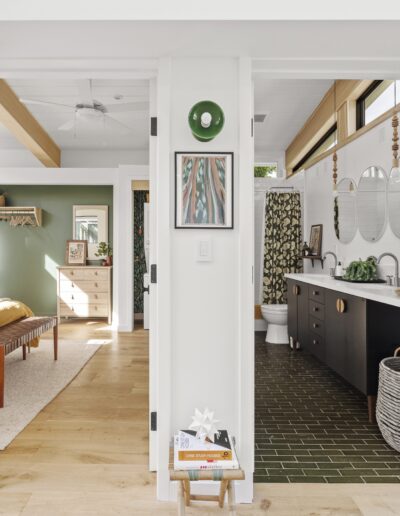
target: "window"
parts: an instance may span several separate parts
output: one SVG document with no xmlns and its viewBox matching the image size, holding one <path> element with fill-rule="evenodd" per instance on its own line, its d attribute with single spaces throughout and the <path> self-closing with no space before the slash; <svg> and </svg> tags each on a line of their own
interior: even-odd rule
<svg viewBox="0 0 400 516">
<path fill-rule="evenodd" d="M 267 163 L 261 163 L 255 164 L 254 169 L 254 177 L 263 178 L 269 177 L 270 178 L 276 178 L 278 174 L 278 163 L 276 162 L 271 162 Z"/>
<path fill-rule="evenodd" d="M 357 99 L 356 110 L 356 127 L 359 129 L 372 121 L 393 107 L 395 103 L 394 98 L 395 94 L 394 87 L 394 81 L 386 80 L 377 80 L 372 82 L 372 83 L 362 95 Z M 400 87 L 400 81 L 396 81 L 396 86 L 398 90 Z"/>
<path fill-rule="evenodd" d="M 293 168 L 293 173 L 301 169 L 307 168 L 307 165 L 316 157 L 335 146 L 337 142 L 337 124 L 335 123 L 323 136 L 307 153 Z"/>
</svg>

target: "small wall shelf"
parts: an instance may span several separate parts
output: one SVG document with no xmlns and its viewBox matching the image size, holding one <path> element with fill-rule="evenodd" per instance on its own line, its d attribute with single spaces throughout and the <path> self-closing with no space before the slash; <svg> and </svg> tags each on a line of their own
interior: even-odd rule
<svg viewBox="0 0 400 516">
<path fill-rule="evenodd" d="M 312 266 L 313 268 L 314 266 L 314 260 L 316 260 L 320 262 L 322 269 L 324 268 L 324 261 L 322 256 L 313 255 L 310 255 L 306 256 L 300 256 L 301 259 L 307 259 L 311 260 Z"/>
<path fill-rule="evenodd" d="M 40 227 L 42 224 L 42 212 L 41 208 L 33 207 L 17 207 L 8 206 L 4 207 L 0 207 L 0 221 L 9 221 L 10 225 L 14 227 L 17 226 L 31 226 Z"/>
</svg>

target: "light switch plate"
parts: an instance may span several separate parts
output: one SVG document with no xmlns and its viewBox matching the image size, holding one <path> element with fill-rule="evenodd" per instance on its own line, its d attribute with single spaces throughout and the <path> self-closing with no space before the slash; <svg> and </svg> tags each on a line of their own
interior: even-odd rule
<svg viewBox="0 0 400 516">
<path fill-rule="evenodd" d="M 212 260 L 212 243 L 210 239 L 203 239 L 197 241 L 196 259 L 200 262 L 211 262 Z"/>
</svg>

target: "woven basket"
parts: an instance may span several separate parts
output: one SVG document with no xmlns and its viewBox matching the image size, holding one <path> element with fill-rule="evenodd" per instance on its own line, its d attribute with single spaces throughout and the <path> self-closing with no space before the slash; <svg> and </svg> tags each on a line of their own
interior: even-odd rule
<svg viewBox="0 0 400 516">
<path fill-rule="evenodd" d="M 5 203 L 6 199 L 4 195 L 0 195 L 0 207 L 4 207 L 5 205 Z"/>
<path fill-rule="evenodd" d="M 379 428 L 385 440 L 391 447 L 400 452 L 400 355 L 400 348 L 396 349 L 394 357 L 386 358 L 380 362 L 379 373 L 379 385 L 376 412 L 376 416 Z"/>
</svg>

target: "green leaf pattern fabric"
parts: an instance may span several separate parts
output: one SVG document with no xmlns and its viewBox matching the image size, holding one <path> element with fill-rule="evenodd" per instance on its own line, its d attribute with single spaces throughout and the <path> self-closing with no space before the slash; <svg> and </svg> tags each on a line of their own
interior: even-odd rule
<svg viewBox="0 0 400 516">
<path fill-rule="evenodd" d="M 264 254 L 263 302 L 263 304 L 287 304 L 287 291 L 285 273 L 296 273 L 302 271 L 301 250 L 301 204 L 299 192 L 284 193 L 274 192 L 268 192 L 266 196 Z"/>
<path fill-rule="evenodd" d="M 146 265 L 144 243 L 144 204 L 147 200 L 148 191 L 134 191 L 134 310 L 135 314 L 139 314 L 143 313 L 143 276 L 146 272 Z"/>
</svg>

